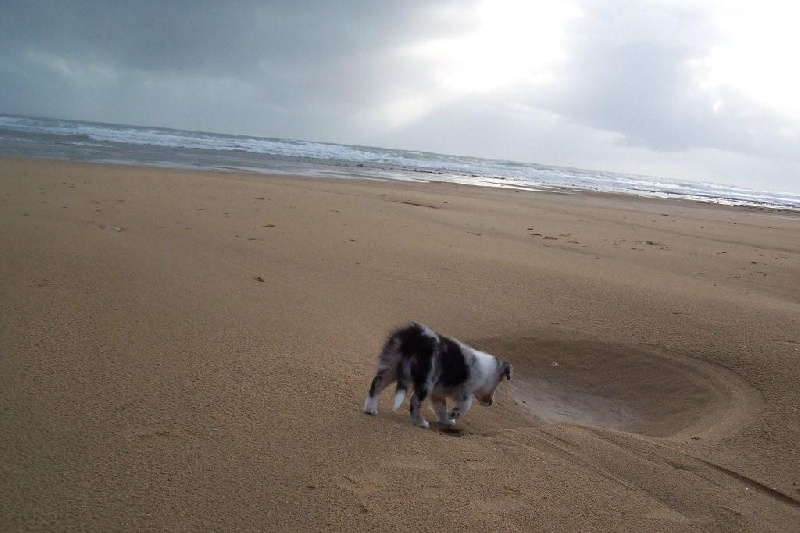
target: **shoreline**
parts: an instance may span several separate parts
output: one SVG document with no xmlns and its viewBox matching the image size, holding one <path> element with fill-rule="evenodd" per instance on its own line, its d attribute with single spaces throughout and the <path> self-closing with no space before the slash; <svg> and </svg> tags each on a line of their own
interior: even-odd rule
<svg viewBox="0 0 800 533">
<path fill-rule="evenodd" d="M 543 529 L 643 529 L 706 528 L 791 530 L 800 520 L 800 428 L 797 424 L 800 338 L 800 214 L 612 193 L 517 192 L 469 185 L 319 178 L 78 163 L 1 157 L 0 164 L 0 441 L 4 475 L 0 484 L 0 529 L 264 529 L 474 528 L 527 530 L 533 522 Z M 413 319 L 513 362 L 515 374 L 491 408 L 473 407 L 454 435 L 414 428 L 405 408 L 392 413 L 388 391 L 375 418 L 360 412 L 380 345 L 390 329 Z"/>
<path fill-rule="evenodd" d="M 274 160 L 271 167 L 223 165 L 205 166 L 187 162 L 183 164 L 176 161 L 115 159 L 109 157 L 78 159 L 70 157 L 0 154 L 0 158 L 93 164 L 168 169 L 184 171 L 249 173 L 267 176 L 292 176 L 314 179 L 355 180 L 429 184 L 441 183 L 490 189 L 513 190 L 532 192 L 554 192 L 621 195 L 648 199 L 688 201 L 704 204 L 749 208 L 759 210 L 800 214 L 800 206 L 776 205 L 761 201 L 703 195 L 697 196 L 653 190 L 604 190 L 599 187 L 587 187 L 541 183 L 516 185 L 506 177 L 483 176 L 485 181 L 473 183 L 465 182 L 466 176 L 435 170 L 392 168 L 360 164 L 341 168 L 324 163 L 306 166 Z M 793 196 L 789 192 L 747 190 L 752 194 L 783 194 Z M 591 171 L 582 169 L 564 168 L 569 171 L 582 173 Z M 701 185 L 726 188 L 731 186 L 706 183 Z M 219 158 L 224 159 L 231 154 L 219 153 Z M 449 179 L 435 177 L 449 174 Z"/>
</svg>

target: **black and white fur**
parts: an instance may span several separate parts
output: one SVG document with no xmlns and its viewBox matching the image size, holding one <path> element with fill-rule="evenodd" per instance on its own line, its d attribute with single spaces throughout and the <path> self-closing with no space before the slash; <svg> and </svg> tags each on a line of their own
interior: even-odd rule
<svg viewBox="0 0 800 533">
<path fill-rule="evenodd" d="M 386 341 L 380 356 L 375 376 L 372 381 L 363 409 L 366 414 L 377 414 L 379 394 L 391 383 L 397 382 L 393 410 L 397 409 L 403 402 L 410 383 L 415 391 L 410 400 L 410 413 L 413 424 L 427 429 L 430 425 L 421 414 L 421 403 L 430 396 L 433 409 L 440 424 L 453 429 L 458 418 L 464 416 L 471 407 L 473 395 L 484 406 L 492 405 L 496 388 L 503 379 L 511 379 L 512 368 L 510 364 L 449 337 L 444 336 L 423 325 L 412 323 L 393 332 Z M 448 397 L 455 401 L 454 407 L 448 412 L 446 401 Z"/>
</svg>

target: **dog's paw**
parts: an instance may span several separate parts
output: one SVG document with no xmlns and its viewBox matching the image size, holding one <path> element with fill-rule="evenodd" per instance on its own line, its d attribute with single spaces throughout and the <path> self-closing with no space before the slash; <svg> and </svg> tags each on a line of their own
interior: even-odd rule
<svg viewBox="0 0 800 533">
<path fill-rule="evenodd" d="M 464 430 L 460 429 L 455 426 L 446 425 L 441 427 L 440 431 L 444 434 L 455 436 L 460 436 L 464 435 Z"/>
<path fill-rule="evenodd" d="M 378 410 L 377 407 L 377 402 L 372 401 L 369 397 L 364 403 L 363 412 L 370 415 L 377 415 Z"/>
<path fill-rule="evenodd" d="M 429 429 L 430 425 L 428 421 L 424 420 L 422 420 L 414 424 L 417 426 L 424 429 Z"/>
</svg>

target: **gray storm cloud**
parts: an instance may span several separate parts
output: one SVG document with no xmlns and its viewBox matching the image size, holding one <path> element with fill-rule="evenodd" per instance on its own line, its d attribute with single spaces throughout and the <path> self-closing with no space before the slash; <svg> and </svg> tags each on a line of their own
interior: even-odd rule
<svg viewBox="0 0 800 533">
<path fill-rule="evenodd" d="M 468 17 L 474 2 L 443 5 L 427 2 L 200 2 L 39 1 L 3 1 L 0 10 L 0 112 L 31 115 L 430 150 L 572 166 L 715 179 L 756 187 L 799 189 L 800 155 L 797 124 L 747 98 L 733 87 L 704 88 L 699 82 L 704 60 L 719 37 L 705 12 L 697 9 L 636 2 L 583 2 L 581 16 L 569 22 L 565 34 L 565 60 L 557 64 L 551 84 L 504 86 L 488 93 L 463 95 L 439 101 L 400 125 L 383 119 L 379 111 L 405 95 L 423 97 L 434 89 L 438 73 L 435 65 L 416 61 L 398 52 L 419 43 L 467 34 L 480 22 Z"/>
</svg>

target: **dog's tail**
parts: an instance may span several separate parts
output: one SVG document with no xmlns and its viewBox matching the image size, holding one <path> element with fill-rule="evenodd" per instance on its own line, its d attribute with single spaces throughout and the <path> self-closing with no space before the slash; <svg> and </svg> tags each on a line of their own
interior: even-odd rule
<svg viewBox="0 0 800 533">
<path fill-rule="evenodd" d="M 399 364 L 396 391 L 392 410 L 395 411 L 401 406 L 406 396 L 410 379 L 410 360 L 404 358 Z"/>
</svg>

